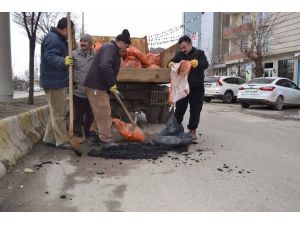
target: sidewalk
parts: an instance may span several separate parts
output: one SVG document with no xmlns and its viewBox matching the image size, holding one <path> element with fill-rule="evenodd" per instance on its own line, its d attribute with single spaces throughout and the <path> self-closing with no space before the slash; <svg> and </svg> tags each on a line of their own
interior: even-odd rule
<svg viewBox="0 0 300 225">
<path fill-rule="evenodd" d="M 40 95 L 42 96 L 34 96 L 34 105 L 29 105 L 27 104 L 28 96 L 21 98 L 13 99 L 12 102 L 5 103 L 1 103 L 0 101 L 0 119 L 6 118 L 7 117 L 16 115 L 23 112 L 27 112 L 28 111 L 36 108 L 42 106 L 47 105 L 47 103 L 45 95 Z M 19 96 L 20 98 L 20 94 L 18 94 Z"/>
<path fill-rule="evenodd" d="M 25 155 L 32 149 L 33 145 L 37 143 L 41 140 L 43 135 L 45 131 L 46 124 L 48 119 L 49 110 L 46 101 L 45 96 L 34 97 L 34 105 L 27 105 L 27 98 L 15 99 L 9 103 L 0 103 L 0 178 L 5 174 L 7 169 L 15 165 L 18 160 Z"/>
</svg>

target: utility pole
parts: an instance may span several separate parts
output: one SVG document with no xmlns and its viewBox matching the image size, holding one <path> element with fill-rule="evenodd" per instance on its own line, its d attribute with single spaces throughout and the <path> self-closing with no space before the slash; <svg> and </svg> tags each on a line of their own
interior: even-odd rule
<svg viewBox="0 0 300 225">
<path fill-rule="evenodd" d="M 9 12 L 0 12 L 0 26 L 2 30 L 1 29 L 0 36 L 0 102 L 7 102 L 12 101 L 13 97 L 12 71 L 11 56 L 10 30 L 10 16 Z"/>
<path fill-rule="evenodd" d="M 84 12 L 82 12 L 82 27 L 81 34 L 84 34 Z"/>
</svg>

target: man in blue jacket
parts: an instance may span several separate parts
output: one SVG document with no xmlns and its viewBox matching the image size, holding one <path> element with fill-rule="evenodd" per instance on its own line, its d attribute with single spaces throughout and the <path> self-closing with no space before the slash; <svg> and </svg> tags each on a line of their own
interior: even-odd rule
<svg viewBox="0 0 300 225">
<path fill-rule="evenodd" d="M 182 60 L 188 60 L 192 63 L 192 68 L 189 73 L 188 77 L 188 81 L 190 89 L 189 95 L 182 99 L 176 102 L 175 116 L 178 123 L 181 124 L 189 103 L 190 105 L 190 115 L 188 127 L 189 133 L 194 141 L 197 139 L 196 130 L 198 126 L 200 118 L 200 114 L 202 109 L 204 97 L 204 70 L 208 68 L 209 64 L 203 51 L 196 48 L 192 46 L 192 41 L 186 34 L 179 39 L 178 44 L 181 52 L 176 53 L 175 57 L 168 63 L 169 69 L 174 63 L 178 63 Z"/>
<path fill-rule="evenodd" d="M 41 47 L 40 81 L 41 85 L 44 89 L 49 107 L 50 113 L 46 128 L 45 134 L 43 140 L 44 143 L 52 146 L 56 146 L 63 149 L 73 149 L 77 154 L 78 148 L 77 150 L 72 147 L 69 136 L 66 130 L 66 123 L 65 116 L 66 106 L 65 102 L 66 94 L 66 89 L 68 86 L 68 66 L 73 64 L 73 58 L 68 55 L 68 45 L 67 40 L 68 36 L 67 27 L 67 18 L 65 17 L 60 19 L 56 28 L 51 26 L 50 32 L 45 37 L 42 42 Z M 72 30 L 74 25 L 72 21 L 71 22 Z"/>
</svg>

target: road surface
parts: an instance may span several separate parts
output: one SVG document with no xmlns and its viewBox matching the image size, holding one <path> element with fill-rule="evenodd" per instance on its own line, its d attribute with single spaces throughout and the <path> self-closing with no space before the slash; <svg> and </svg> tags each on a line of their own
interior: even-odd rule
<svg viewBox="0 0 300 225">
<path fill-rule="evenodd" d="M 176 211 L 180 212 L 237 211 L 263 212 L 276 211 L 300 211 L 300 137 L 300 118 L 299 109 L 288 109 L 281 112 L 274 111 L 266 107 L 256 107 L 248 109 L 243 109 L 237 104 L 224 104 L 217 102 L 205 103 L 198 133 L 202 133 L 197 143 L 190 146 L 188 152 L 180 153 L 170 152 L 166 155 L 156 160 L 116 160 L 90 157 L 85 154 L 80 158 L 76 157 L 71 151 L 57 149 L 40 144 L 34 147 L 33 151 L 23 159 L 0 180 L 0 211 L 125 211 L 129 212 L 151 211 L 155 212 Z M 153 124 L 144 124 L 143 129 L 148 135 L 158 133 L 164 125 Z M 25 173 L 24 168 L 31 168 L 35 173 Z M 188 112 L 185 118 L 185 127 L 188 117 Z M 39 169 L 35 165 L 43 163 Z"/>
</svg>

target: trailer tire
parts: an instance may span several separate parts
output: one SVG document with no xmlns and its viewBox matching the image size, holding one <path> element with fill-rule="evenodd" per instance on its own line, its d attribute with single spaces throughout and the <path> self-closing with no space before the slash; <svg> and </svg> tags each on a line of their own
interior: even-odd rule
<svg viewBox="0 0 300 225">
<path fill-rule="evenodd" d="M 160 114 L 159 114 L 158 118 L 158 122 L 161 123 L 166 123 L 170 116 L 170 107 L 167 105 L 163 105 L 161 108 Z"/>
<path fill-rule="evenodd" d="M 147 108 L 145 115 L 146 113 L 146 118 L 149 123 L 157 123 L 158 121 L 159 116 L 161 109 L 159 106 L 151 106 L 148 110 Z"/>
</svg>

